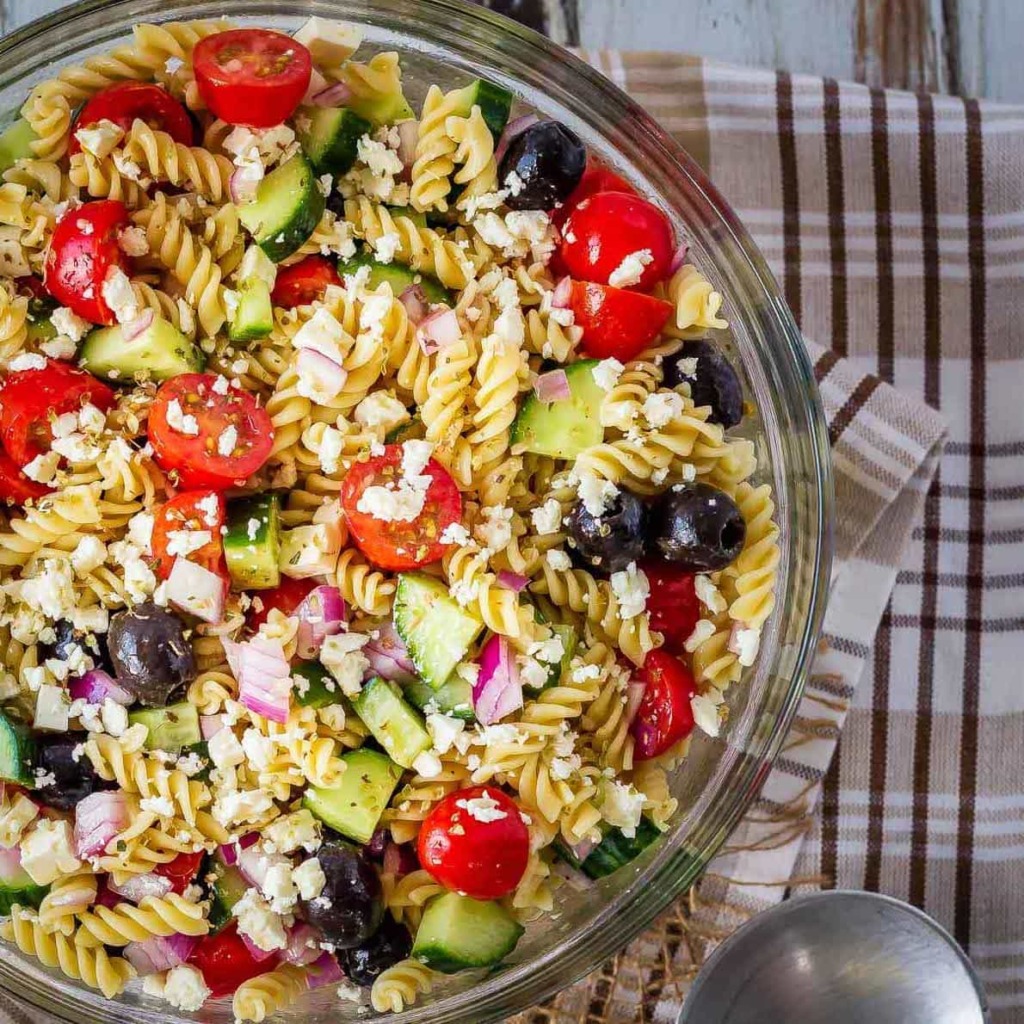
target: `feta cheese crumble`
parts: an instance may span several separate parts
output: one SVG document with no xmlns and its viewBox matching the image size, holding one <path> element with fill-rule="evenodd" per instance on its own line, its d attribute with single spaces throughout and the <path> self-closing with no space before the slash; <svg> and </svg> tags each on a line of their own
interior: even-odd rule
<svg viewBox="0 0 1024 1024">
<path fill-rule="evenodd" d="M 620 614 L 624 619 L 641 614 L 645 609 L 650 590 L 648 578 L 644 572 L 638 568 L 635 562 L 630 562 L 626 569 L 611 574 L 610 580 L 613 593 L 618 601 Z"/>
<path fill-rule="evenodd" d="M 608 282 L 612 287 L 627 288 L 634 286 L 640 283 L 645 267 L 652 263 L 654 258 L 651 249 L 642 249 L 626 255 L 617 268 L 609 275 Z"/>
<path fill-rule="evenodd" d="M 456 800 L 456 806 L 461 809 L 466 810 L 469 815 L 477 821 L 486 824 L 505 819 L 508 815 L 506 811 L 502 809 L 500 805 L 485 789 L 479 797 Z"/>
</svg>

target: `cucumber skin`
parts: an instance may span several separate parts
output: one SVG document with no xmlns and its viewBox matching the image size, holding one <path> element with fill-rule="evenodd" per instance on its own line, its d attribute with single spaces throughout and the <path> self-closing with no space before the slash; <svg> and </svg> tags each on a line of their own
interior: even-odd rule
<svg viewBox="0 0 1024 1024">
<path fill-rule="evenodd" d="M 406 698 L 422 711 L 430 701 L 435 703 L 441 713 L 469 722 L 475 721 L 472 700 L 472 687 L 455 677 L 451 678 L 436 691 L 418 679 L 403 685 Z"/>
<path fill-rule="evenodd" d="M 321 666 L 319 662 L 307 661 L 293 665 L 291 671 L 293 677 L 299 675 L 310 683 L 303 695 L 295 689 L 295 696 L 297 703 L 301 706 L 317 709 L 339 703 L 343 703 L 344 699 L 336 683 L 333 691 L 329 690 L 325 684 L 325 679 L 331 678 L 329 672 Z"/>
<path fill-rule="evenodd" d="M 457 973 L 463 970 L 493 966 L 514 950 L 525 929 L 507 913 L 500 904 L 490 901 L 478 901 L 454 892 L 447 892 L 429 901 L 422 916 L 420 928 L 417 932 L 411 955 L 432 969 L 445 973 Z M 487 948 L 479 941 L 475 947 L 477 955 L 462 955 L 450 947 L 443 937 L 431 935 L 434 926 L 432 920 L 447 912 L 460 916 L 489 915 L 495 920 L 486 923 L 492 928 L 490 937 L 495 941 Z M 499 938 L 496 932 L 499 927 L 507 934 Z M 479 929 L 481 925 L 470 920 L 466 923 Z"/>
<path fill-rule="evenodd" d="M 30 788 L 36 783 L 30 772 L 35 746 L 30 729 L 22 723 L 13 721 L 0 711 L 0 737 L 2 737 L 4 747 L 12 746 L 14 765 L 0 764 L 0 779 L 24 785 Z"/>
<path fill-rule="evenodd" d="M 632 861 L 661 836 L 661 831 L 644 816 L 637 828 L 635 837 L 631 838 L 624 836 L 619 828 L 610 828 L 601 841 L 589 854 L 584 861 L 580 862 L 570 849 L 560 840 L 556 840 L 555 844 L 556 851 L 565 861 L 594 880 L 609 876 Z"/>
<path fill-rule="evenodd" d="M 331 109 L 315 108 L 311 111 L 305 111 L 302 116 L 308 116 L 312 121 L 310 132 L 298 132 L 299 142 L 317 173 L 329 173 L 341 176 L 351 169 L 356 160 L 358 142 L 361 137 L 372 132 L 374 126 L 368 121 L 349 108 Z M 331 138 L 328 144 L 322 147 L 312 138 L 317 129 L 318 122 L 324 122 L 336 115 L 338 122 L 331 131 Z"/>
<path fill-rule="evenodd" d="M 340 276 L 354 275 L 363 267 L 370 267 L 370 275 L 366 284 L 372 289 L 385 282 L 391 286 L 393 294 L 397 297 L 408 287 L 419 284 L 428 303 L 435 304 L 439 303 L 454 307 L 455 299 L 451 292 L 435 278 L 397 263 L 382 264 L 376 260 L 370 252 L 363 252 L 337 267 Z"/>
<path fill-rule="evenodd" d="M 499 139 L 509 119 L 513 98 L 512 93 L 500 86 L 485 79 L 477 79 L 462 90 L 464 106 L 461 116 L 469 116 L 474 105 L 480 106 L 482 116 L 495 141 Z"/>
<path fill-rule="evenodd" d="M 10 886 L 5 883 L 0 883 L 0 916 L 8 916 L 15 905 L 37 909 L 43 899 L 50 890 L 50 885 L 38 885 L 30 881 L 24 886 Z"/>
<path fill-rule="evenodd" d="M 365 684 L 353 704 L 356 713 L 395 764 L 411 770 L 416 757 L 431 748 L 431 740 L 419 713 L 383 679 L 376 677 Z"/>
<path fill-rule="evenodd" d="M 243 284 L 240 290 L 239 303 L 236 318 L 230 322 L 228 329 L 229 339 L 235 342 L 245 342 L 262 339 L 272 332 L 274 322 L 270 291 L 265 282 L 257 279 L 252 279 Z"/>
<path fill-rule="evenodd" d="M 272 589 L 280 584 L 279 556 L 280 552 L 280 497 L 276 494 L 263 494 L 255 497 L 233 500 L 228 508 L 227 529 L 223 539 L 224 552 L 232 585 L 240 590 L 257 589 Z M 253 518 L 260 519 L 261 527 L 255 539 L 248 538 L 248 521 Z M 260 548 L 265 548 L 271 568 L 257 562 L 262 562 Z M 258 548 L 255 553 L 248 549 L 254 546 Z"/>
<path fill-rule="evenodd" d="M 314 170 L 303 154 L 297 154 L 264 178 L 258 188 L 256 202 L 239 207 L 239 220 L 252 234 L 256 242 L 271 261 L 279 263 L 302 246 L 314 232 L 323 214 L 326 200 L 319 189 Z M 294 197 L 290 215 L 283 223 L 276 223 L 271 230 L 259 219 L 261 209 L 265 209 L 267 203 L 280 198 L 275 194 L 282 189 L 282 182 L 288 179 L 281 173 L 290 167 L 293 161 L 300 161 L 299 194 Z"/>
</svg>

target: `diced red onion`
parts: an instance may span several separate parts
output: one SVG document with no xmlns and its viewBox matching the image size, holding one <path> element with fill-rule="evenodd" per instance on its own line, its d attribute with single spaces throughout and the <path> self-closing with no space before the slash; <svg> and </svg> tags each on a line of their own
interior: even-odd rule
<svg viewBox="0 0 1024 1024">
<path fill-rule="evenodd" d="M 514 651 L 505 637 L 495 633 L 482 648 L 478 659 L 480 670 L 473 691 L 474 711 L 479 722 L 484 725 L 494 724 L 509 714 L 523 707 L 523 693 Z"/>
<path fill-rule="evenodd" d="M 9 848 L 0 848 L 0 881 L 5 881 L 16 877 L 22 872 L 20 846 L 16 845 Z"/>
<path fill-rule="evenodd" d="M 579 863 L 582 864 L 597 845 L 597 841 L 593 839 L 585 838 L 570 848 Z"/>
<path fill-rule="evenodd" d="M 319 943 L 319 933 L 306 923 L 300 921 L 289 930 L 287 946 L 281 953 L 281 959 L 286 962 L 300 966 L 310 964 L 319 959 L 322 954 Z"/>
<path fill-rule="evenodd" d="M 222 622 L 228 582 L 221 576 L 192 561 L 180 556 L 175 559 L 167 581 L 166 590 L 168 600 L 182 610 L 208 623 L 217 624 Z"/>
<path fill-rule="evenodd" d="M 330 985 L 337 984 L 345 980 L 345 976 L 336 959 L 331 953 L 325 952 L 309 967 L 306 975 L 308 988 L 312 990 Z"/>
<path fill-rule="evenodd" d="M 570 307 L 571 301 L 572 281 L 570 277 L 565 276 L 560 279 L 552 293 L 551 308 L 560 309 L 565 309 Z"/>
<path fill-rule="evenodd" d="M 311 103 L 317 107 L 335 108 L 343 106 L 350 101 L 353 95 L 351 88 L 345 82 L 338 82 L 312 96 Z"/>
<path fill-rule="evenodd" d="M 142 976 L 168 970 L 180 965 L 186 961 L 198 943 L 198 938 L 177 933 L 166 937 L 154 937 L 143 942 L 131 942 L 124 948 L 124 955 Z"/>
<path fill-rule="evenodd" d="M 501 570 L 498 574 L 497 579 L 498 585 L 506 589 L 519 593 L 529 584 L 529 577 L 506 570 Z"/>
<path fill-rule="evenodd" d="M 402 122 L 397 125 L 400 141 L 397 153 L 403 165 L 403 173 L 400 177 L 404 180 L 411 180 L 411 169 L 415 161 L 415 155 L 419 134 L 419 126 L 417 121 L 411 119 Z"/>
<path fill-rule="evenodd" d="M 362 649 L 369 662 L 373 674 L 388 680 L 401 683 L 409 681 L 416 676 L 415 669 L 404 643 L 396 631 L 392 622 L 387 621 L 378 628 L 378 636 L 370 640 Z"/>
<path fill-rule="evenodd" d="M 231 843 L 220 846 L 218 851 L 225 864 L 229 866 L 235 866 L 237 863 L 239 850 L 245 850 L 254 845 L 259 839 L 259 833 L 252 832 L 243 836 L 235 843 Z"/>
<path fill-rule="evenodd" d="M 461 329 L 454 310 L 447 308 L 431 313 L 421 322 L 416 332 L 417 339 L 423 352 L 428 355 L 438 351 L 458 342 L 461 336 Z"/>
<path fill-rule="evenodd" d="M 235 168 L 229 179 L 229 191 L 233 203 L 240 205 L 254 202 L 257 196 L 258 187 L 264 176 L 262 168 L 253 164 L 246 164 Z"/>
<path fill-rule="evenodd" d="M 382 827 L 378 827 L 372 835 L 370 841 L 367 845 L 367 851 L 370 856 L 375 858 L 383 855 L 389 842 L 389 829 Z"/>
<path fill-rule="evenodd" d="M 240 850 L 237 856 L 236 865 L 241 873 L 251 884 L 261 888 L 271 867 L 282 862 L 284 858 L 280 855 L 267 853 L 254 844 Z"/>
<path fill-rule="evenodd" d="M 300 376 L 305 376 L 314 378 L 326 393 L 340 394 L 347 379 L 347 373 L 344 368 L 319 351 L 308 348 L 301 348 L 296 359 L 296 369 Z"/>
<path fill-rule="evenodd" d="M 123 901 L 119 895 L 111 890 L 107 884 L 106 879 L 101 878 L 97 890 L 97 896 L 95 901 L 95 905 L 111 908 L 120 905 Z"/>
<path fill-rule="evenodd" d="M 76 804 L 74 834 L 76 854 L 83 859 L 103 852 L 114 837 L 127 829 L 130 824 L 129 806 L 126 794 L 121 791 L 104 791 L 91 794 Z"/>
<path fill-rule="evenodd" d="M 565 369 L 556 369 L 537 377 L 534 383 L 534 391 L 541 402 L 549 403 L 568 400 L 572 397 Z"/>
<path fill-rule="evenodd" d="M 310 83 L 302 100 L 300 105 L 307 105 L 311 103 L 313 96 L 328 88 L 329 84 L 326 78 L 314 67 L 311 72 Z"/>
<path fill-rule="evenodd" d="M 509 122 L 502 133 L 495 150 L 494 157 L 496 164 L 500 164 L 503 156 L 512 140 L 528 128 L 540 121 L 539 117 L 535 114 L 526 114 Z"/>
<path fill-rule="evenodd" d="M 202 737 L 205 741 L 210 739 L 225 727 L 222 715 L 205 715 L 200 717 L 200 728 Z"/>
<path fill-rule="evenodd" d="M 116 680 L 102 669 L 94 669 L 69 682 L 69 691 L 72 699 L 83 699 L 92 704 L 101 704 L 106 698 L 124 706 L 130 706 L 135 700 L 134 696 L 118 684 Z"/>
<path fill-rule="evenodd" d="M 644 682 L 633 680 L 627 684 L 626 693 L 626 709 L 625 714 L 627 727 L 633 722 L 642 701 L 646 686 Z"/>
<path fill-rule="evenodd" d="M 291 691 L 293 683 L 288 662 L 280 641 L 257 636 L 243 643 L 223 642 L 229 665 L 239 682 L 239 699 L 242 704 L 259 715 L 275 722 L 285 723 L 288 717 Z"/>
<path fill-rule="evenodd" d="M 321 585 L 312 590 L 303 600 L 294 613 L 299 620 L 296 637 L 297 643 L 297 654 L 299 658 L 308 660 L 316 657 L 321 649 L 324 639 L 341 631 L 346 621 L 346 608 L 344 600 L 336 587 Z"/>
<path fill-rule="evenodd" d="M 261 962 L 266 960 L 271 957 L 275 956 L 278 950 L 264 950 L 257 946 L 253 941 L 246 933 L 239 931 L 238 933 L 254 961 Z"/>
<path fill-rule="evenodd" d="M 125 341 L 132 341 L 151 326 L 155 318 L 155 312 L 151 309 L 146 309 L 136 318 L 122 325 L 122 335 Z"/>
<path fill-rule="evenodd" d="M 674 251 L 670 266 L 669 274 L 673 274 L 682 266 L 686 259 L 689 251 L 689 244 L 685 241 L 681 241 Z"/>
<path fill-rule="evenodd" d="M 134 903 L 138 903 L 147 896 L 164 897 L 173 887 L 173 883 L 169 878 L 152 873 L 129 876 L 120 886 L 108 880 L 108 888 L 113 892 Z"/>
<path fill-rule="evenodd" d="M 421 285 L 415 284 L 406 288 L 399 296 L 399 301 L 403 304 L 410 321 L 418 326 L 427 316 L 429 307 Z"/>
</svg>

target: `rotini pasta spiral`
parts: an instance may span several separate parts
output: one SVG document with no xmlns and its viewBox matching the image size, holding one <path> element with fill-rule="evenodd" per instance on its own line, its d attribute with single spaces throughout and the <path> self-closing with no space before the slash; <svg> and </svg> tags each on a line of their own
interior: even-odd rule
<svg viewBox="0 0 1024 1024">
<path fill-rule="evenodd" d="M 77 923 L 76 917 L 85 912 L 95 901 L 97 894 L 97 880 L 94 874 L 78 873 L 59 880 L 51 885 L 50 890 L 40 903 L 38 911 L 38 923 L 43 932 L 50 934 L 58 932 L 64 936 L 70 936 L 74 933 Z"/>
<path fill-rule="evenodd" d="M 433 972 L 415 959 L 406 959 L 382 972 L 374 982 L 371 991 L 371 1003 L 376 1012 L 383 1013 L 389 1011 L 398 1013 L 415 1002 L 420 994 L 429 993 L 433 986 Z"/>
<path fill-rule="evenodd" d="M 124 902 L 113 907 L 97 906 L 79 915 L 79 926 L 74 936 L 75 944 L 81 947 L 112 946 L 124 946 L 131 942 L 143 942 L 153 937 L 177 934 L 200 936 L 208 933 L 210 925 L 205 916 L 206 905 L 192 903 L 172 892 L 163 897 L 144 897 L 137 906 Z"/>
<path fill-rule="evenodd" d="M 188 146 L 178 142 L 166 132 L 152 129 L 145 121 L 136 118 L 122 144 L 125 157 L 143 167 L 154 180 L 185 188 L 216 202 L 229 195 L 229 180 L 234 168 L 228 158 L 210 153 L 206 148 Z"/>
<path fill-rule="evenodd" d="M 286 963 L 273 970 L 243 983 L 236 991 L 233 997 L 232 1008 L 236 1021 L 257 1024 L 295 1001 L 307 987 L 307 972 L 301 967 Z"/>
</svg>

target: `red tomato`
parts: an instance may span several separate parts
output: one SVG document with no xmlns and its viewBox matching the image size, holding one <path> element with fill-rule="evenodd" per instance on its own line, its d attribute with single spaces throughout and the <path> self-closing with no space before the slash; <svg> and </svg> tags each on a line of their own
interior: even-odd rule
<svg viewBox="0 0 1024 1024">
<path fill-rule="evenodd" d="M 49 302 L 50 298 L 45 286 L 40 278 L 34 276 L 17 278 L 15 282 L 19 293 L 26 295 L 33 300 L 43 300 Z"/>
<path fill-rule="evenodd" d="M 642 563 L 641 567 L 649 580 L 650 592 L 647 603 L 651 628 L 663 633 L 665 648 L 676 653 L 682 652 L 684 642 L 691 634 L 701 616 L 700 604 L 695 592 L 695 574 L 684 570 L 672 563 L 659 560 L 650 560 Z"/>
<path fill-rule="evenodd" d="M 552 218 L 556 225 L 561 228 L 568 216 L 581 201 L 599 192 L 611 191 L 636 194 L 634 189 L 627 181 L 599 162 L 592 159 L 588 163 L 582 179 L 561 208 L 554 211 Z"/>
<path fill-rule="evenodd" d="M 321 584 L 317 579 L 295 579 L 281 575 L 281 582 L 278 587 L 261 591 L 253 598 L 254 604 L 247 618 L 248 625 L 254 632 L 266 621 L 271 610 L 278 610 L 289 617 L 314 588 Z M 255 606 L 255 601 L 259 601 L 259 611 Z"/>
<path fill-rule="evenodd" d="M 639 293 L 598 284 L 573 281 L 569 300 L 575 322 L 583 330 L 582 347 L 588 355 L 598 358 L 614 357 L 625 363 L 634 358 L 653 342 L 673 312 L 671 303 Z"/>
<path fill-rule="evenodd" d="M 64 215 L 55 227 L 45 265 L 45 285 L 50 295 L 82 317 L 96 324 L 114 324 L 115 317 L 102 294 L 102 288 L 110 270 L 115 267 L 125 270 L 127 266 L 126 258 L 118 244 L 118 232 L 129 224 L 128 211 L 122 202 L 113 200 L 100 200 L 86 203 Z"/>
<path fill-rule="evenodd" d="M 81 151 L 81 146 L 74 133 L 80 128 L 92 126 L 103 120 L 109 120 L 128 133 L 135 119 L 141 119 L 152 128 L 170 134 L 175 141 L 187 145 L 193 145 L 195 141 L 195 129 L 192 121 L 183 105 L 157 84 L 128 81 L 115 84 L 100 91 L 83 105 L 74 123 L 68 152 L 70 156 Z"/>
<path fill-rule="evenodd" d="M 194 47 L 193 66 L 200 94 L 212 112 L 228 123 L 263 128 L 280 124 L 293 113 L 305 94 L 311 80 L 312 60 L 307 48 L 288 35 L 264 29 L 235 29 L 207 36 Z"/>
<path fill-rule="evenodd" d="M 155 875 L 170 879 L 172 884 L 172 891 L 180 895 L 194 882 L 205 855 L 203 851 L 192 853 L 181 853 L 169 862 L 156 865 L 153 870 Z"/>
<path fill-rule="evenodd" d="M 634 760 L 646 760 L 658 756 L 689 734 L 695 725 L 690 700 L 697 692 L 696 684 L 690 671 L 680 660 L 669 653 L 659 649 L 648 654 L 643 668 L 638 671 L 646 687 L 637 714 L 629 729 L 635 740 Z"/>
<path fill-rule="evenodd" d="M 211 535 L 210 542 L 184 557 L 227 579 L 221 530 L 226 518 L 226 505 L 223 496 L 213 490 L 183 492 L 163 505 L 155 517 L 152 535 L 152 550 L 157 562 L 157 573 L 165 580 L 170 574 L 177 556 L 168 552 L 171 533 L 181 531 L 208 531 Z M 213 509 L 212 513 L 202 507 L 201 502 Z"/>
<path fill-rule="evenodd" d="M 516 802 L 494 786 L 479 786 L 455 791 L 434 807 L 423 823 L 418 837 L 418 854 L 422 866 L 445 887 L 480 900 L 498 899 L 513 891 L 525 872 L 529 856 L 529 835 Z M 493 801 L 504 816 L 494 821 L 480 821 L 465 805 L 472 800 Z"/>
<path fill-rule="evenodd" d="M 261 961 L 256 960 L 238 934 L 236 921 L 232 921 L 219 931 L 202 937 L 189 956 L 187 962 L 198 969 L 203 975 L 206 985 L 210 988 L 212 998 L 216 999 L 231 994 L 243 983 L 260 974 L 273 970 L 278 960 L 277 953 Z"/>
<path fill-rule="evenodd" d="M 31 499 L 38 499 L 52 492 L 48 487 L 30 479 L 24 474 L 6 452 L 0 450 L 0 500 L 10 503 L 23 504 Z"/>
<path fill-rule="evenodd" d="M 380 568 L 396 571 L 408 570 L 439 560 L 448 546 L 439 539 L 448 526 L 461 521 L 462 503 L 458 487 L 446 469 L 433 458 L 428 461 L 422 473 L 432 478 L 422 510 L 416 519 L 385 521 L 357 508 L 365 491 L 372 486 L 393 491 L 402 477 L 403 445 L 390 444 L 383 454 L 352 466 L 342 483 L 341 500 L 352 538 L 363 553 Z"/>
<path fill-rule="evenodd" d="M 158 464 L 167 471 L 177 471 L 179 485 L 188 488 L 208 488 L 223 490 L 244 480 L 261 468 L 271 453 L 274 433 L 270 417 L 251 394 L 230 385 L 223 395 L 213 389 L 218 377 L 201 374 L 182 374 L 164 382 L 158 391 L 148 418 L 148 432 Z M 197 433 L 181 431 L 180 426 L 194 427 L 191 422 L 182 423 L 178 418 L 179 410 L 182 417 L 194 417 Z"/>
<path fill-rule="evenodd" d="M 564 226 L 560 254 L 571 276 L 582 280 L 605 284 L 627 256 L 646 249 L 653 259 L 644 268 L 636 288 L 645 291 L 668 276 L 674 249 L 673 230 L 667 217 L 657 206 L 634 194 L 619 192 L 600 192 L 580 201 L 573 210 Z"/>
<path fill-rule="evenodd" d="M 87 402 L 106 412 L 115 402 L 114 391 L 86 372 L 57 360 L 48 360 L 44 368 L 11 372 L 0 386 L 0 436 L 7 453 L 17 465 L 23 467 L 39 455 L 49 450 L 53 437 L 52 422 L 55 417 L 67 412 L 76 412 Z"/>
<path fill-rule="evenodd" d="M 322 298 L 328 285 L 341 285 L 342 281 L 332 261 L 320 255 L 312 255 L 291 266 L 281 268 L 277 275 L 272 295 L 273 305 L 289 308 L 309 304 Z"/>
</svg>

